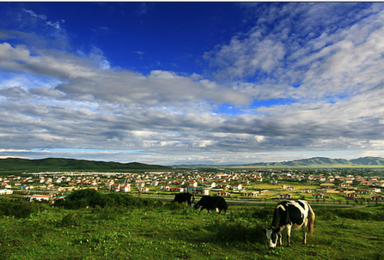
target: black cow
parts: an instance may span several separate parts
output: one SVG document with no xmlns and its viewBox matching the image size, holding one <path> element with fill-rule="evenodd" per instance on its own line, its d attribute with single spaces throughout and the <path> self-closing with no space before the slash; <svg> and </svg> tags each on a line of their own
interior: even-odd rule
<svg viewBox="0 0 384 260">
<path fill-rule="evenodd" d="M 183 203 L 184 202 L 188 202 L 188 206 L 192 206 L 190 205 L 194 202 L 195 198 L 192 194 L 188 193 L 180 193 L 176 194 L 174 199 L 173 202 Z"/>
<path fill-rule="evenodd" d="M 270 249 L 275 249 L 278 242 L 281 247 L 282 245 L 282 232 L 286 227 L 287 233 L 288 246 L 292 245 L 290 242 L 291 228 L 295 229 L 302 228 L 303 234 L 303 244 L 307 244 L 307 227 L 310 234 L 313 234 L 315 218 L 315 214 L 312 209 L 308 202 L 304 200 L 299 200 L 295 201 L 285 201 L 278 203 L 275 209 L 272 223 L 271 228 L 263 230 L 268 240 Z"/>
<path fill-rule="evenodd" d="M 207 209 L 208 213 L 210 209 L 218 210 L 219 215 L 223 209 L 226 213 L 228 206 L 224 198 L 216 196 L 215 197 L 207 196 L 203 196 L 200 200 L 199 202 L 194 205 L 194 208 L 197 209 L 200 207 L 200 213 L 203 209 Z"/>
</svg>

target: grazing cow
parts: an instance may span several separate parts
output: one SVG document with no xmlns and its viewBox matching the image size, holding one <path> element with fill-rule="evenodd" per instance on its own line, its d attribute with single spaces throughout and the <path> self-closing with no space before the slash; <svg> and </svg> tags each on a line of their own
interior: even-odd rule
<svg viewBox="0 0 384 260">
<path fill-rule="evenodd" d="M 200 213 L 203 209 L 207 209 L 208 213 L 210 209 L 215 209 L 220 214 L 223 209 L 226 213 L 228 206 L 224 198 L 220 197 L 203 196 L 200 200 L 199 202 L 194 205 L 194 208 L 197 209 L 200 207 Z"/>
<path fill-rule="evenodd" d="M 282 232 L 286 227 L 287 233 L 288 246 L 292 245 L 290 242 L 291 228 L 295 229 L 302 228 L 303 234 L 303 244 L 307 244 L 307 227 L 310 234 L 313 234 L 315 218 L 315 214 L 312 209 L 308 202 L 304 200 L 299 200 L 295 201 L 285 201 L 278 203 L 275 209 L 272 223 L 271 228 L 263 230 L 268 240 L 270 249 L 275 249 L 278 242 L 281 247 L 282 245 Z"/>
<path fill-rule="evenodd" d="M 195 198 L 192 194 L 188 193 L 180 193 L 176 194 L 174 199 L 173 202 L 183 203 L 184 202 L 188 202 L 188 206 L 192 206 L 190 205 L 194 202 Z"/>
</svg>

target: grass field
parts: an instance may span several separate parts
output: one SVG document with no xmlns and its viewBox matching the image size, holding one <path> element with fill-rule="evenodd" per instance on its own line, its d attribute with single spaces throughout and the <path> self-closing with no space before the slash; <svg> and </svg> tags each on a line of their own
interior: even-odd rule
<svg viewBox="0 0 384 260">
<path fill-rule="evenodd" d="M 137 208 L 127 207 L 98 207 L 72 210 L 52 207 L 47 204 L 40 204 L 37 211 L 24 219 L 6 216 L 0 217 L 0 257 L 5 260 L 16 259 L 384 259 L 382 255 L 382 245 L 384 238 L 384 227 L 383 223 L 384 209 L 382 205 L 344 209 L 326 209 L 314 207 L 317 216 L 314 235 L 309 235 L 307 246 L 301 244 L 302 237 L 300 231 L 294 231 L 291 238 L 292 247 L 279 247 L 275 250 L 268 250 L 261 227 L 269 227 L 273 212 L 273 205 L 238 207 L 230 207 L 227 214 L 220 214 L 195 211 L 182 205 L 172 205 L 169 201 L 151 206 Z"/>
</svg>

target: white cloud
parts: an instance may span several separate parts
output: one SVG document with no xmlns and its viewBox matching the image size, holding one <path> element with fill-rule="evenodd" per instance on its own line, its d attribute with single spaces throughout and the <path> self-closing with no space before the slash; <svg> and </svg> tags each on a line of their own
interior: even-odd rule
<svg viewBox="0 0 384 260">
<path fill-rule="evenodd" d="M 85 66 L 84 61 L 72 55 L 68 54 L 57 53 L 58 57 L 55 57 L 51 55 L 46 55 L 42 53 L 34 54 L 25 46 L 20 45 L 14 46 L 6 42 L 0 44 L 0 65 L 2 69 L 27 73 L 56 78 L 60 80 L 68 80 L 73 78 L 90 77 L 97 75 L 95 69 L 91 66 Z"/>
<path fill-rule="evenodd" d="M 29 14 L 30 16 L 41 19 L 41 20 L 45 20 L 48 18 L 44 15 L 39 15 L 34 12 L 35 11 L 24 9 L 22 9 L 24 12 Z"/>
<path fill-rule="evenodd" d="M 384 11 L 380 10 L 383 5 L 374 5 L 370 8 L 364 7 L 360 12 L 355 9 L 356 4 L 337 4 L 329 3 L 303 4 L 293 3 L 282 5 L 269 4 L 266 13 L 260 9 L 265 5 L 256 6 L 259 22 L 245 34 L 234 36 L 228 44 L 218 45 L 213 51 L 205 53 L 205 57 L 214 68 L 219 68 L 218 77 L 223 78 L 236 78 L 240 80 L 236 85 L 244 93 L 248 93 L 258 99 L 289 98 L 300 99 L 309 99 L 326 98 L 338 95 L 350 95 L 362 90 L 361 88 L 369 89 L 380 83 L 383 79 L 377 76 L 372 77 L 382 65 L 383 22 Z M 297 84 L 302 85 L 298 88 L 291 88 Z M 339 12 L 345 12 L 345 16 L 340 16 Z M 341 11 L 337 8 L 343 7 L 346 11 Z M 266 31 L 267 26 L 272 28 Z M 255 9 L 255 4 L 250 7 Z"/>
<path fill-rule="evenodd" d="M 96 60 L 96 61 L 99 65 L 99 69 L 103 70 L 107 70 L 111 68 L 109 61 L 105 58 L 102 50 L 101 49 L 94 46 L 93 45 L 92 50 L 90 56 L 90 58 Z"/>
<path fill-rule="evenodd" d="M 61 30 L 60 22 L 56 21 L 58 22 L 55 22 L 47 21 L 46 24 L 53 27 L 54 28 L 58 30 Z"/>
</svg>

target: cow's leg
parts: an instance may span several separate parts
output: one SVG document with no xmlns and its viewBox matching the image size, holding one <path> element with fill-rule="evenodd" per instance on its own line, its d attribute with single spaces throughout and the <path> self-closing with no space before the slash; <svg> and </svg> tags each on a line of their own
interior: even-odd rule
<svg viewBox="0 0 384 260">
<path fill-rule="evenodd" d="M 283 245 L 282 240 L 282 232 L 280 232 L 276 235 L 278 235 L 278 240 L 279 246 L 282 246 Z"/>
<path fill-rule="evenodd" d="M 287 231 L 287 246 L 290 247 L 291 245 L 290 241 L 291 233 L 291 225 L 287 225 L 286 227 Z"/>
<path fill-rule="evenodd" d="M 303 234 L 303 244 L 305 245 L 307 242 L 307 223 L 308 225 L 307 221 L 306 221 L 303 226 L 302 228 Z"/>
</svg>

